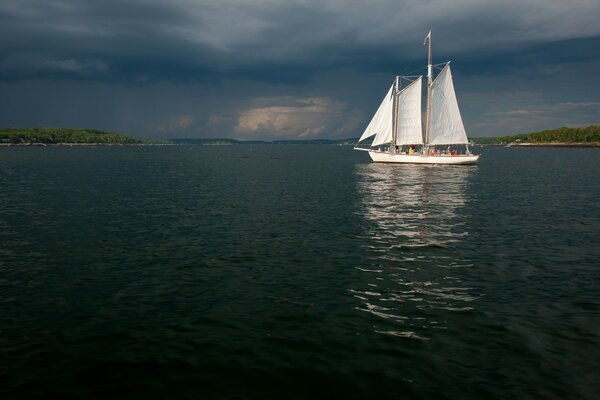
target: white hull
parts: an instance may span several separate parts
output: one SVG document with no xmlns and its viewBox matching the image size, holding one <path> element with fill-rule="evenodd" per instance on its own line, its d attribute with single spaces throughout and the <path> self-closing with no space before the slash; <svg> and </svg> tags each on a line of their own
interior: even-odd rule
<svg viewBox="0 0 600 400">
<path fill-rule="evenodd" d="M 393 163 L 420 164 L 441 164 L 458 165 L 475 164 L 480 156 L 478 155 L 433 155 L 411 154 L 392 154 L 385 152 L 370 150 L 368 152 L 371 158 L 374 162 Z"/>
</svg>

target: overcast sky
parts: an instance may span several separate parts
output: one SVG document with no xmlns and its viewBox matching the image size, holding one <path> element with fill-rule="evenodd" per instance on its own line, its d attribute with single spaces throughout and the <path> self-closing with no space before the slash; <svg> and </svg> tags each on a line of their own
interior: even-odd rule
<svg viewBox="0 0 600 400">
<path fill-rule="evenodd" d="M 468 136 L 488 136 L 600 123 L 600 0 L 423 0 L 419 1 L 263 0 L 17 0 L 0 2 L 0 127 L 29 127 L 52 126 L 97 128 L 150 138 L 225 137 L 244 139 L 359 137 L 396 74 L 425 74 L 426 50 L 422 38 L 432 29 L 434 63 L 451 60 L 456 90 Z"/>
</svg>

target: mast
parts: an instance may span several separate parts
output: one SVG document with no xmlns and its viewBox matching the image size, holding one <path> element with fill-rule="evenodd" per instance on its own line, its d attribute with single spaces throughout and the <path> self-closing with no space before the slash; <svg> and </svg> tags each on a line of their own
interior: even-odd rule
<svg viewBox="0 0 600 400">
<path fill-rule="evenodd" d="M 429 141 L 430 114 L 431 93 L 432 77 L 432 68 L 431 45 L 431 32 L 430 30 L 426 38 L 428 45 L 428 80 L 427 95 L 426 112 L 425 143 L 424 143 L 427 148 Z"/>
<path fill-rule="evenodd" d="M 390 153 L 395 155 L 396 151 L 397 134 L 398 122 L 398 107 L 399 85 L 399 78 L 400 77 L 396 76 L 394 92 L 393 105 L 393 109 L 392 132 L 392 142 L 390 145 Z"/>
</svg>

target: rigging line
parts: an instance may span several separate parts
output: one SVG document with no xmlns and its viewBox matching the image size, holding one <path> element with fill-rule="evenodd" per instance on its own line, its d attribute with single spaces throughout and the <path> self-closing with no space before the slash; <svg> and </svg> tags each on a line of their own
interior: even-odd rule
<svg viewBox="0 0 600 400">
<path fill-rule="evenodd" d="M 422 67 L 417 69 L 416 69 L 412 71 L 406 72 L 408 73 L 404 73 L 401 75 L 407 76 L 405 75 L 412 74 L 418 72 L 422 70 L 426 70 L 428 68 L 426 67 Z"/>
<path fill-rule="evenodd" d="M 405 65 L 402 71 L 401 75 L 403 75 L 412 74 L 421 70 L 424 70 L 428 67 L 421 67 L 417 69 L 407 72 L 405 71 L 410 68 L 417 62 L 418 62 L 417 59 L 421 59 L 421 57 L 415 52 L 411 52 L 412 56 L 410 60 Z"/>
<path fill-rule="evenodd" d="M 411 82 L 423 76 L 421 75 L 400 75 L 399 78 L 403 80 L 409 81 Z"/>
<path fill-rule="evenodd" d="M 401 75 L 404 75 L 406 70 L 412 67 L 416 60 L 416 54 L 413 53 L 413 54 L 410 60 L 405 64 L 403 69 L 402 70 Z"/>
</svg>

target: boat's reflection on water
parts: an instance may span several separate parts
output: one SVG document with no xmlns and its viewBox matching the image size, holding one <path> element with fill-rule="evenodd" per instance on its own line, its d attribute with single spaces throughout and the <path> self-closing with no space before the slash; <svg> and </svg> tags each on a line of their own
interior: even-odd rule
<svg viewBox="0 0 600 400">
<path fill-rule="evenodd" d="M 360 200 L 359 212 L 364 220 L 365 229 L 363 238 L 368 264 L 357 268 L 365 278 L 360 280 L 362 287 L 351 288 L 351 293 L 363 304 L 357 309 L 367 312 L 376 317 L 375 328 L 377 332 L 403 337 L 427 339 L 431 329 L 445 329 L 448 313 L 457 311 L 464 312 L 472 309 L 475 297 L 462 281 L 461 276 L 470 265 L 467 257 L 461 250 L 460 244 L 467 240 L 469 235 L 461 209 L 468 201 L 468 188 L 470 175 L 477 170 L 477 166 L 450 167 L 446 166 L 363 164 L 357 166 L 358 181 L 357 188 Z"/>
</svg>

